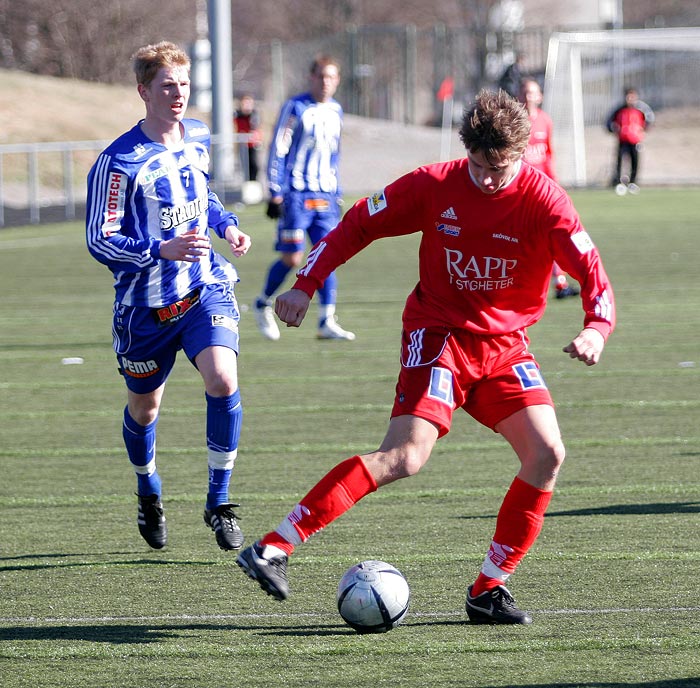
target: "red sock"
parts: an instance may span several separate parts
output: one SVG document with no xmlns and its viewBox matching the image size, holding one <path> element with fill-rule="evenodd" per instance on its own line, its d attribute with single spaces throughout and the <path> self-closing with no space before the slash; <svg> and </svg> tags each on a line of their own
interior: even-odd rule
<svg viewBox="0 0 700 688">
<path fill-rule="evenodd" d="M 507 492 L 498 514 L 495 534 L 491 546 L 482 566 L 482 570 L 472 588 L 473 597 L 504 583 L 537 539 L 542 527 L 545 513 L 553 493 L 539 489 L 516 477 Z"/>
<path fill-rule="evenodd" d="M 274 545 L 289 554 L 293 552 L 295 546 L 303 542 L 347 511 L 363 497 L 377 489 L 377 485 L 373 477 L 359 456 L 355 456 L 338 464 L 321 479 L 285 518 L 277 529 L 264 536 L 261 541 L 261 545 Z"/>
</svg>

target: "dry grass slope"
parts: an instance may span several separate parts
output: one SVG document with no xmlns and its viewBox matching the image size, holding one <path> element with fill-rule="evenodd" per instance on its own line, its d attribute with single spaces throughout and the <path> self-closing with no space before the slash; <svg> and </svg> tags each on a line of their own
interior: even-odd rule
<svg viewBox="0 0 700 688">
<path fill-rule="evenodd" d="M 133 85 L 109 85 L 39 76 L 14 71 L 0 70 L 4 98 L 0 102 L 0 114 L 3 124 L 0 143 L 20 143 L 44 141 L 90 140 L 112 139 L 132 126 L 143 114 L 143 107 Z M 439 129 L 383 121 L 369 120 L 346 115 L 341 168 L 343 187 L 348 195 L 359 195 L 377 190 L 396 177 L 416 167 L 439 160 L 441 147 Z M 700 112 L 691 111 L 663 111 L 658 114 L 657 123 L 646 140 L 641 177 L 655 184 L 666 180 L 697 183 L 700 173 L 697 161 L 700 156 Z M 614 139 L 600 127 L 589 129 L 587 144 L 589 174 L 607 176 L 614 153 Z M 267 140 L 276 115 L 276 107 L 261 105 Z M 464 152 L 454 130 L 450 139 L 450 157 L 460 157 Z M 208 121 L 209 117 L 190 108 L 189 114 Z"/>
</svg>

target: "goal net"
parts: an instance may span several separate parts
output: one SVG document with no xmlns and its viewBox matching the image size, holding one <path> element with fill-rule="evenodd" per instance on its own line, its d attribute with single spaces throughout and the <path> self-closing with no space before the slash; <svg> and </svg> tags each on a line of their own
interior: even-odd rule
<svg viewBox="0 0 700 688">
<path fill-rule="evenodd" d="M 688 148 L 698 137 L 700 122 L 700 28 L 676 28 L 564 33 L 554 33 L 550 38 L 544 84 L 544 108 L 554 120 L 553 146 L 559 182 L 566 186 L 607 186 L 611 181 L 617 147 L 616 138 L 604 129 L 608 116 L 622 102 L 624 87 L 635 87 L 642 99 L 654 109 L 657 120 L 646 138 L 643 152 L 640 156 L 640 178 L 644 184 L 697 183 L 700 179 L 699 163 L 682 166 L 677 162 L 693 154 Z"/>
</svg>

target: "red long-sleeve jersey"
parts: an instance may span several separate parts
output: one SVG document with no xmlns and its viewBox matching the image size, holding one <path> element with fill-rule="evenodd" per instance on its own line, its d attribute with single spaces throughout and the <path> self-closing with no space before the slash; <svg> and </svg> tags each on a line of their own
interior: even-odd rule
<svg viewBox="0 0 700 688">
<path fill-rule="evenodd" d="M 435 326 L 465 329 L 479 334 L 494 335 L 513 332 L 534 324 L 544 313 L 553 260 L 580 283 L 585 326 L 597 329 L 606 339 L 615 325 L 613 292 L 598 252 L 565 191 L 543 173 L 523 164 L 509 184 L 492 195 L 483 193 L 471 179 L 467 158 L 418 168 L 372 196 L 355 203 L 335 229 L 313 247 L 306 264 L 298 273 L 294 287 L 312 295 L 330 273 L 376 239 L 422 232 L 419 254 L 419 282 L 407 299 L 403 316 L 405 329 Z"/>
</svg>

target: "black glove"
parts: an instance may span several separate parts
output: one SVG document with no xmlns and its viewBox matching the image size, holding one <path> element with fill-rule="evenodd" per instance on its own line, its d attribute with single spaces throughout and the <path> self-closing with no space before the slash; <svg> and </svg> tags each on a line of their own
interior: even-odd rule
<svg viewBox="0 0 700 688">
<path fill-rule="evenodd" d="M 280 218 L 282 214 L 282 203 L 275 203 L 274 201 L 270 200 L 267 205 L 266 213 L 267 217 L 274 220 Z"/>
</svg>

